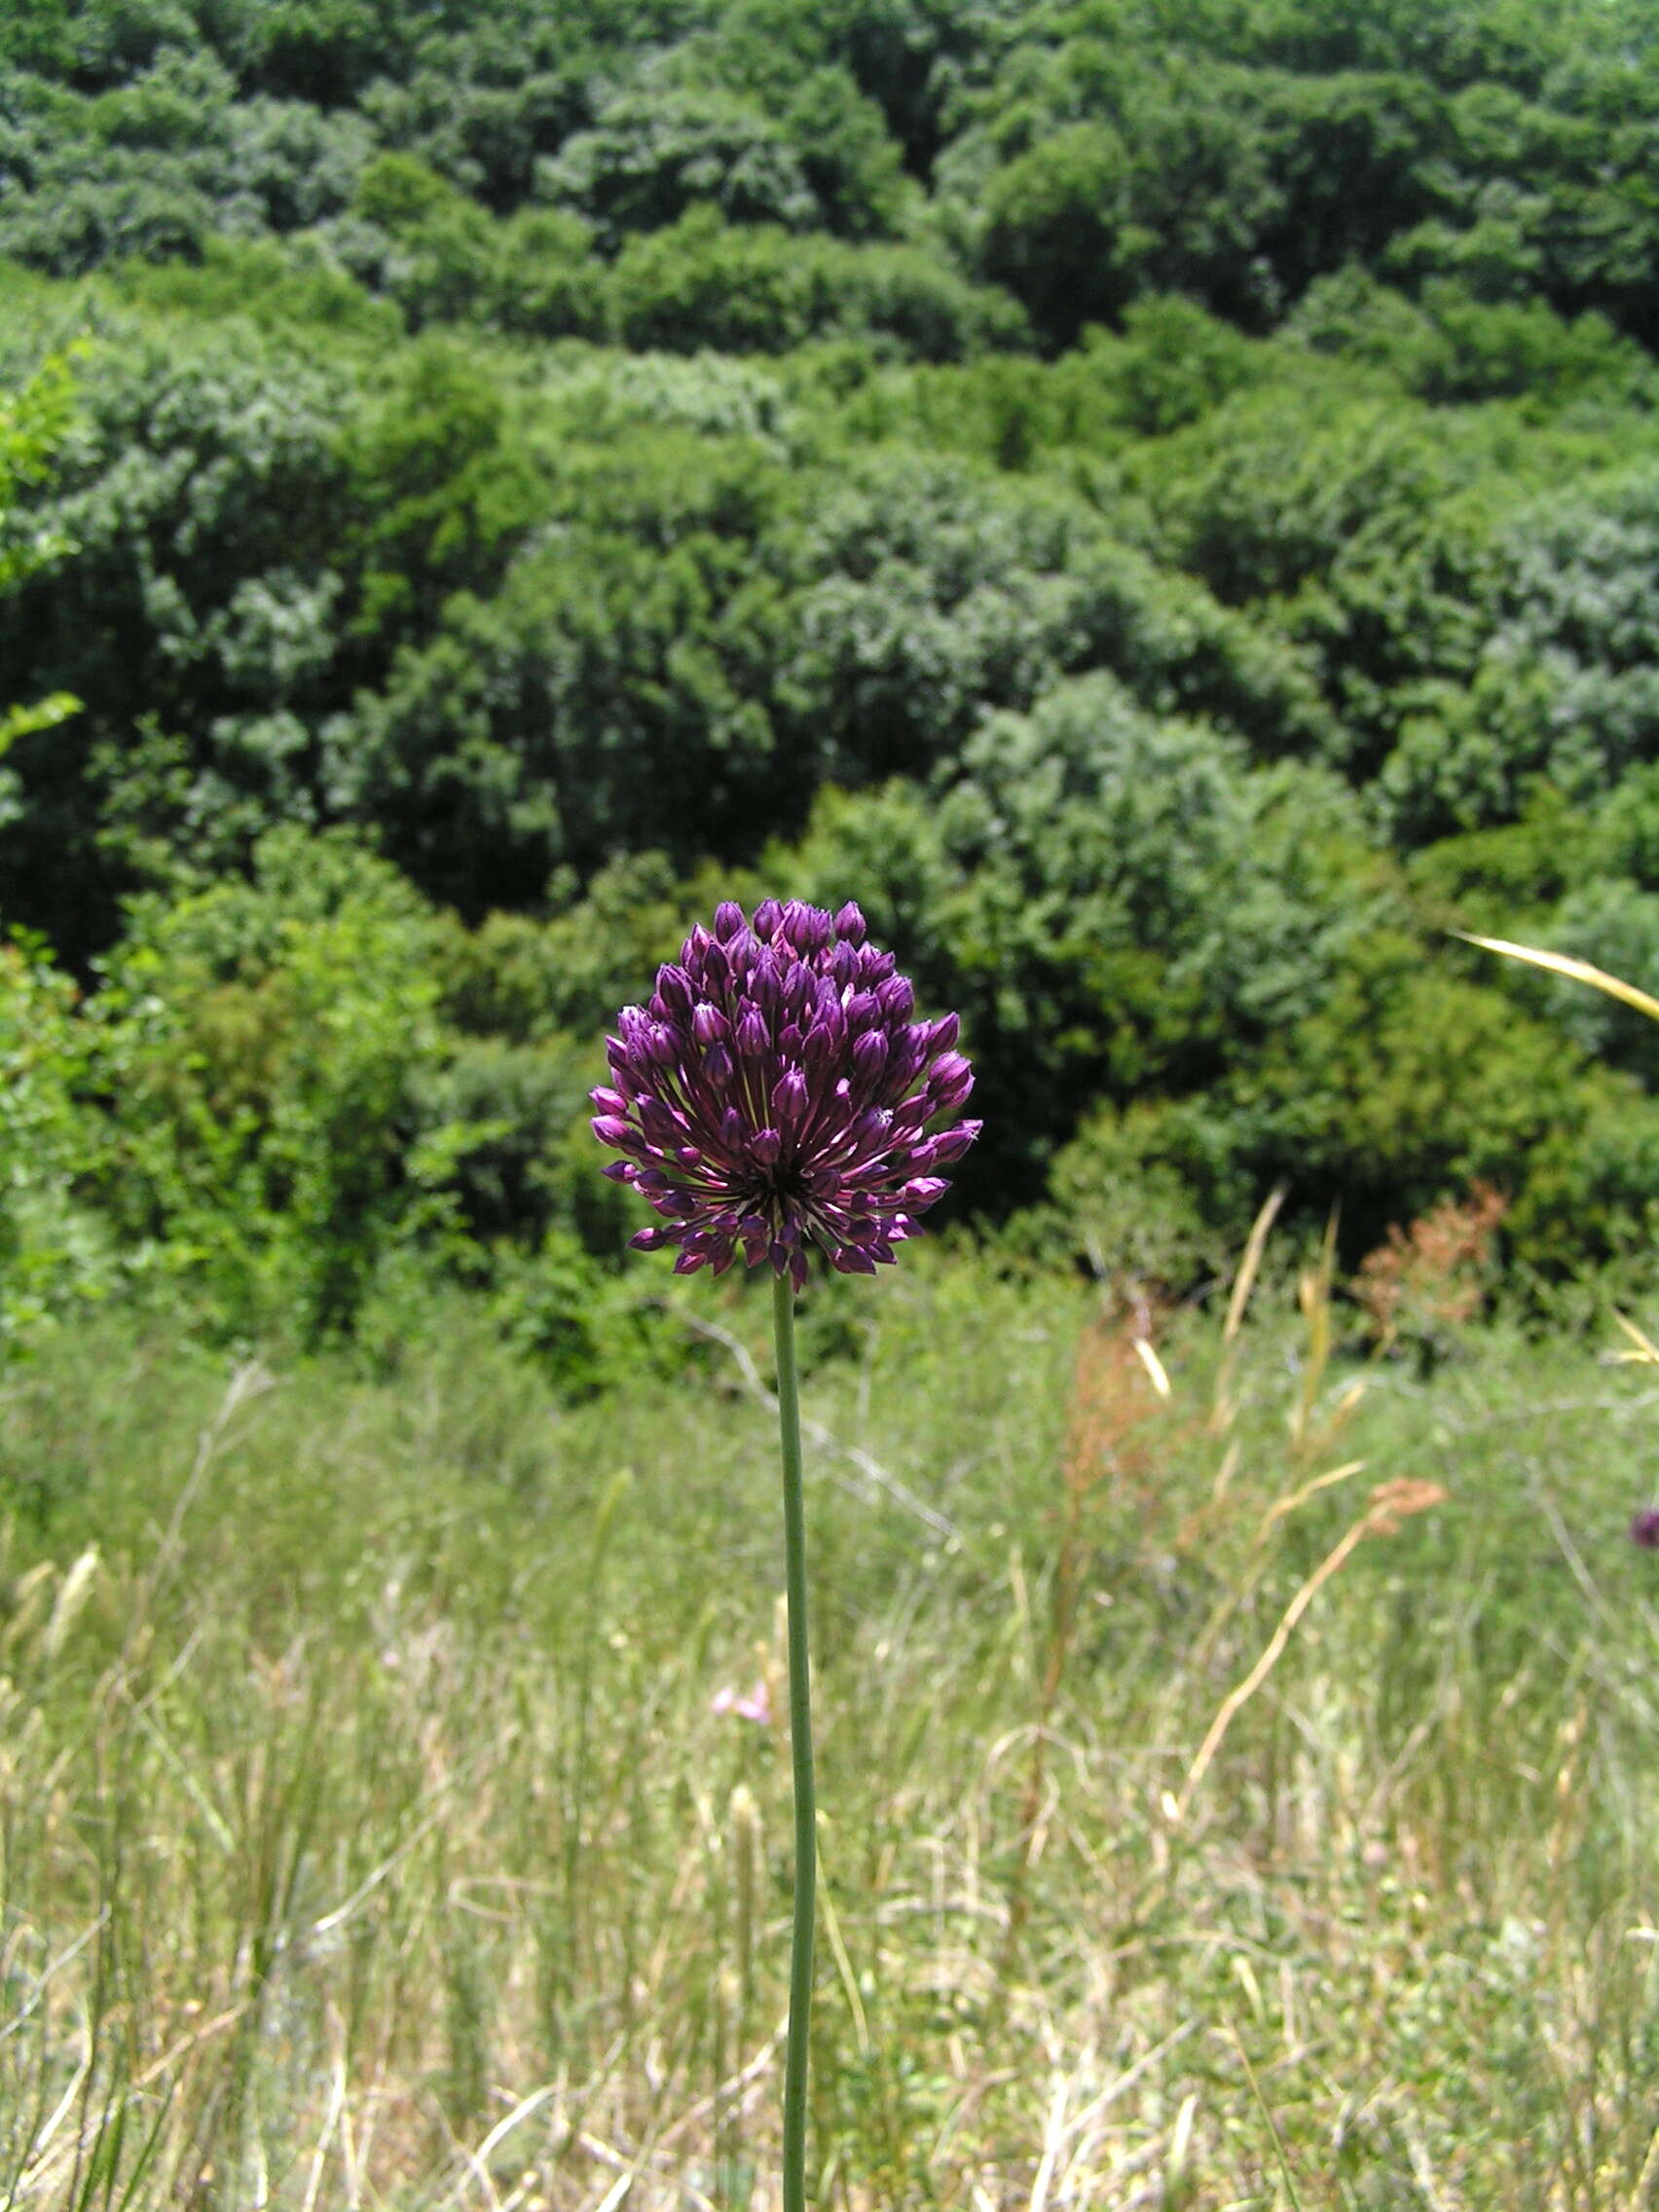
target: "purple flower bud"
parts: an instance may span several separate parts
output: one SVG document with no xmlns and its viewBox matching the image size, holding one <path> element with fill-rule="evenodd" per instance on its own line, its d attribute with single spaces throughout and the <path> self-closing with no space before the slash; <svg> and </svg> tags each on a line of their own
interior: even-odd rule
<svg viewBox="0 0 1659 2212">
<path fill-rule="evenodd" d="M 639 1101 L 639 1119 L 645 1135 L 653 1145 L 672 1147 L 681 1141 L 683 1131 L 680 1119 L 657 1097 L 646 1095 Z"/>
<path fill-rule="evenodd" d="M 705 1048 L 727 1039 L 730 1033 L 730 1024 L 725 1014 L 714 1005 L 705 1002 L 697 1005 L 692 1017 L 693 1035 L 697 1044 Z"/>
<path fill-rule="evenodd" d="M 645 1159 L 646 1150 L 645 1139 L 630 1124 L 618 1117 L 601 1116 L 593 1119 L 591 1125 L 600 1141 L 614 1150 L 622 1151 L 637 1159 Z"/>
<path fill-rule="evenodd" d="M 815 954 L 828 946 L 831 939 L 833 925 L 828 911 L 797 901 L 789 903 L 785 911 L 785 929 L 792 941 L 803 956 Z"/>
<path fill-rule="evenodd" d="M 1641 1548 L 1659 1549 L 1659 1507 L 1650 1506 L 1638 1512 L 1629 1528 L 1630 1540 Z"/>
<path fill-rule="evenodd" d="M 775 1165 L 781 1157 L 783 1147 L 781 1135 L 777 1129 L 767 1126 L 756 1131 L 748 1139 L 748 1150 L 751 1158 L 762 1166 Z"/>
<path fill-rule="evenodd" d="M 764 1057 L 770 1047 L 770 1032 L 762 1014 L 753 1008 L 742 1015 L 737 1032 L 737 1045 L 740 1055 L 750 1061 Z"/>
<path fill-rule="evenodd" d="M 675 967 L 671 961 L 669 966 L 657 968 L 657 998 L 665 1003 L 671 1016 L 689 1013 L 692 1008 L 692 990 L 690 986 L 690 977 L 682 967 Z"/>
<path fill-rule="evenodd" d="M 813 1025 L 805 1034 L 802 1045 L 802 1064 L 809 1086 L 816 1086 L 837 1055 L 839 1043 L 829 1027 L 821 1022 Z"/>
<path fill-rule="evenodd" d="M 670 1239 L 670 1233 L 659 1227 L 652 1226 L 641 1229 L 633 1234 L 627 1240 L 631 1248 L 645 1251 L 654 1251 L 662 1248 Z"/>
<path fill-rule="evenodd" d="M 848 1244 L 835 1249 L 830 1256 L 832 1266 L 839 1272 L 846 1273 L 875 1274 L 876 1263 L 868 1251 L 860 1245 Z"/>
<path fill-rule="evenodd" d="M 914 990 L 907 977 L 892 976 L 880 984 L 876 995 L 883 1014 L 890 1020 L 906 1020 L 914 1005 Z"/>
<path fill-rule="evenodd" d="M 897 1090 L 903 1091 L 922 1067 L 926 1057 L 925 1043 L 915 1026 L 907 1026 L 891 1042 L 890 1084 Z"/>
<path fill-rule="evenodd" d="M 744 1217 L 739 1224 L 739 1233 L 743 1242 L 746 1264 L 751 1267 L 760 1264 L 767 1256 L 769 1240 L 766 1222 L 761 1216 L 752 1214 Z"/>
<path fill-rule="evenodd" d="M 866 1088 L 875 1085 L 886 1068 L 889 1052 L 887 1036 L 879 1030 L 870 1029 L 856 1037 L 853 1045 L 852 1057 L 856 1080 Z"/>
<path fill-rule="evenodd" d="M 855 1154 L 866 1151 L 880 1144 L 890 1132 L 894 1117 L 881 1109 L 872 1107 L 860 1112 L 850 1124 L 847 1133 Z"/>
<path fill-rule="evenodd" d="M 775 1121 L 781 1129 L 793 1128 L 803 1117 L 807 1107 L 809 1094 L 805 1075 L 797 1069 L 791 1068 L 773 1087 L 771 1103 Z"/>
<path fill-rule="evenodd" d="M 983 1123 L 970 1119 L 929 1140 L 931 1155 L 930 1165 L 942 1165 L 951 1163 L 963 1157 L 980 1133 Z"/>
<path fill-rule="evenodd" d="M 834 916 L 834 930 L 838 939 L 854 946 L 861 944 L 866 938 L 867 926 L 858 903 L 848 900 Z"/>
<path fill-rule="evenodd" d="M 932 1112 L 947 1110 L 964 1102 L 972 1090 L 973 1079 L 970 1065 L 964 1056 L 955 1051 L 946 1054 L 936 1063 L 929 1081 L 929 1093 L 933 1101 Z"/>
<path fill-rule="evenodd" d="M 742 907 L 736 902 L 726 901 L 720 903 L 717 907 L 714 923 L 714 934 L 717 940 L 723 945 L 728 943 L 745 926 Z"/>
<path fill-rule="evenodd" d="M 717 1043 L 709 1047 L 703 1057 L 702 1072 L 704 1079 L 718 1090 L 725 1090 L 732 1079 L 734 1065 L 729 1049 L 722 1043 Z"/>
<path fill-rule="evenodd" d="M 879 1004 L 873 992 L 860 990 L 847 1001 L 845 1012 L 849 1031 L 855 1034 L 871 1026 L 879 1017 Z"/>
<path fill-rule="evenodd" d="M 753 923 L 754 934 L 763 943 L 769 943 L 775 933 L 782 918 L 783 908 L 776 899 L 767 899 L 759 903 L 756 910 Z"/>
</svg>

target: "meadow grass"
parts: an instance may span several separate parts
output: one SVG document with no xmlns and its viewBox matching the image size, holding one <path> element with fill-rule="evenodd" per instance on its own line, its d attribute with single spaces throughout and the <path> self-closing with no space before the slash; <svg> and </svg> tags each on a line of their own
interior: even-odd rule
<svg viewBox="0 0 1659 2212">
<path fill-rule="evenodd" d="M 964 1255 L 929 1251 L 880 1282 L 802 1306 L 825 1907 L 815 2027 L 812 2142 L 824 2208 L 1373 2208 L 1620 2212 L 1659 2196 L 1654 1560 L 1623 1535 L 1649 1484 L 1656 1393 L 1584 1346 L 1471 1332 L 1436 1374 L 1359 1358 L 1318 1274 L 1268 1277 L 1229 1339 L 1221 1301 L 1158 1326 L 1154 1356 L 1080 1284 L 1001 1279 Z M 779 1514 L 763 1297 L 699 1283 L 685 1296 L 687 1371 L 571 1410 L 458 1305 L 375 1377 L 343 1361 L 241 1368 L 119 1318 L 57 1339 L 0 1390 L 0 2204 L 632 2212 L 774 2203 L 789 1902 Z M 721 1688 L 769 1700 L 775 1722 L 714 1710 Z"/>
</svg>

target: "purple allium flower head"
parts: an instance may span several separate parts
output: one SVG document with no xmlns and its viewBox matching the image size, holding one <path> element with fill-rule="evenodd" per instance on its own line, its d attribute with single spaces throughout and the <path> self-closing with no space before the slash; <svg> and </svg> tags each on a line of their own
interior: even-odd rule
<svg viewBox="0 0 1659 2212">
<path fill-rule="evenodd" d="M 892 956 L 868 944 L 865 917 L 851 901 L 834 915 L 797 901 L 764 900 L 750 922 L 735 902 L 721 903 L 711 930 L 695 928 L 675 962 L 661 968 L 649 1006 L 623 1008 L 608 1046 L 611 1084 L 593 1092 L 595 1135 L 622 1156 L 603 1172 L 637 1188 L 662 1219 L 630 1239 L 641 1250 L 679 1246 L 675 1272 L 724 1272 L 738 1255 L 805 1286 L 808 1242 L 818 1242 L 840 1272 L 873 1273 L 919 1226 L 917 1217 L 948 1187 L 937 1170 L 960 1159 L 980 1130 L 975 1120 L 927 1135 L 925 1124 L 963 1106 L 974 1085 L 968 1061 L 957 1049 L 958 1019 L 912 1020 L 913 992 Z"/>
<path fill-rule="evenodd" d="M 1643 1548 L 1659 1549 L 1659 1507 L 1650 1506 L 1638 1511 L 1629 1529 L 1630 1540 Z"/>
</svg>

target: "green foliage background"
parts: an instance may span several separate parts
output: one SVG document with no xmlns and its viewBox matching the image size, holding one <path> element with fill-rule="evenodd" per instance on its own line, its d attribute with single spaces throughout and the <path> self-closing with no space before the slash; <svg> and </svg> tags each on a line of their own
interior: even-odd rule
<svg viewBox="0 0 1659 2212">
<path fill-rule="evenodd" d="M 1659 446 L 1654 293 L 1659 37 L 1637 0 L 1189 4 L 746 0 L 378 6 L 351 0 L 35 0 L 0 21 L 0 659 L 4 680 L 0 915 L 19 936 L 0 965 L 0 1324 L 18 1336 L 93 1295 L 170 1301 L 219 1336 L 373 1339 L 438 1276 L 469 1283 L 578 1394 L 651 1352 L 650 1271 L 614 1272 L 629 1219 L 593 1174 L 581 1108 L 605 1021 L 720 890 L 859 898 L 934 1005 L 962 1009 L 987 1121 L 958 1209 L 1023 1254 L 1123 1253 L 1144 1276 L 1187 1288 L 1281 1177 L 1309 1220 L 1340 1199 L 1348 1254 L 1477 1177 L 1503 1188 L 1514 1276 L 1541 1287 L 1647 1248 L 1659 1132 L 1652 1036 L 1535 977 L 1492 973 L 1445 936 L 1458 926 L 1562 944 L 1659 986 Z"/>
</svg>

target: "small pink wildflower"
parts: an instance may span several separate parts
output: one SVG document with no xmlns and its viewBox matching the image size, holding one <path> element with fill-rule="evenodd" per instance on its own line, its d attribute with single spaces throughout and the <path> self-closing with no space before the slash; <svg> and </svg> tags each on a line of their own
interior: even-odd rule
<svg viewBox="0 0 1659 2212">
<path fill-rule="evenodd" d="M 722 1686 L 711 1701 L 711 1712 L 717 1714 L 730 1714 L 765 1727 L 771 1725 L 773 1716 L 767 1684 L 762 1678 L 749 1695 L 740 1695 L 729 1686 Z"/>
</svg>

